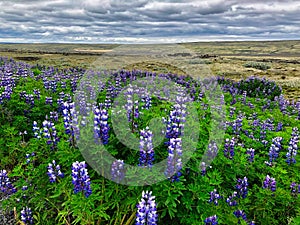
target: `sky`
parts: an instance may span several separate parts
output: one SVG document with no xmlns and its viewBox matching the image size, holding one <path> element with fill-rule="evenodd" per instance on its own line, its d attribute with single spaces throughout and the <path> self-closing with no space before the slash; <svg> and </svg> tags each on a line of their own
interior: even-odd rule
<svg viewBox="0 0 300 225">
<path fill-rule="evenodd" d="M 132 43 L 176 43 L 202 41 L 232 41 L 255 40 L 277 40 L 300 39 L 300 1 L 290 0 L 275 1 L 265 0 L 195 0 L 175 1 L 167 0 L 160 1 L 154 0 L 34 0 L 0 0 L 0 42 L 27 43 Z"/>
</svg>

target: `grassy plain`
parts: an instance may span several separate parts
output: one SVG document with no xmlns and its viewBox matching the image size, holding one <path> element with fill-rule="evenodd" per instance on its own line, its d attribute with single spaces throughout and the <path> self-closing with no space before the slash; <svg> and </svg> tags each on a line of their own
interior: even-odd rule
<svg viewBox="0 0 300 225">
<path fill-rule="evenodd" d="M 91 68 L 96 65 L 100 65 L 104 68 L 113 68 L 138 69 L 161 72 L 165 73 L 169 72 L 181 74 L 185 74 L 192 70 L 199 71 L 205 67 L 207 75 L 221 75 L 232 79 L 237 80 L 253 75 L 263 77 L 274 80 L 282 86 L 286 97 L 297 100 L 300 100 L 300 41 L 254 41 L 250 42 L 208 42 L 186 43 L 171 45 L 120 45 L 98 44 L 0 44 L 0 56 L 12 57 L 16 60 L 23 61 L 34 65 L 37 64 L 61 68 L 76 67 Z M 246 62 L 258 62 L 271 66 L 266 70 L 245 67 Z"/>
</svg>

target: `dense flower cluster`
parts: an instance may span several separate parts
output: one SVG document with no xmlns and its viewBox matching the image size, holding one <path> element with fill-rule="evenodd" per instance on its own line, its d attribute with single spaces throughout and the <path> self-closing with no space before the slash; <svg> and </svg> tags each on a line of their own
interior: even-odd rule
<svg viewBox="0 0 300 225">
<path fill-rule="evenodd" d="M 268 175 L 267 175 L 263 183 L 263 187 L 264 189 L 268 189 L 272 191 L 273 192 L 277 191 L 276 190 L 276 183 L 275 178 L 272 178 Z"/>
<path fill-rule="evenodd" d="M 90 196 L 92 193 L 91 184 L 87 169 L 86 170 L 87 165 L 84 161 L 80 162 L 77 161 L 72 164 L 72 182 L 74 186 L 74 192 L 75 194 L 81 192 L 83 192 L 86 197 Z"/>
<path fill-rule="evenodd" d="M 171 138 L 169 143 L 168 150 L 167 167 L 165 172 L 165 176 L 173 182 L 174 181 L 179 181 L 179 177 L 181 176 L 182 162 L 181 155 L 182 157 L 182 142 L 181 138 Z"/>
<path fill-rule="evenodd" d="M 108 122 L 108 112 L 107 110 L 103 108 L 104 109 L 95 108 L 94 111 L 94 132 L 95 142 L 98 143 L 99 143 L 99 138 L 101 141 L 101 143 L 105 145 L 108 144 L 109 138 L 109 132 L 110 128 Z"/>
<path fill-rule="evenodd" d="M 26 208 L 23 208 L 21 211 L 21 221 L 27 225 L 28 224 L 33 224 L 33 220 L 31 208 L 30 208 L 26 206 Z"/>
<path fill-rule="evenodd" d="M 238 218 L 238 224 L 240 224 L 241 223 L 240 218 L 241 218 L 245 221 L 247 221 L 247 217 L 245 212 L 242 210 L 237 210 L 232 213 Z"/>
<path fill-rule="evenodd" d="M 46 120 L 43 123 L 43 132 L 44 138 L 45 138 L 48 145 L 53 144 L 52 146 L 58 145 L 57 144 L 60 138 L 58 138 L 56 129 L 54 123 Z"/>
<path fill-rule="evenodd" d="M 205 219 L 204 221 L 205 225 L 217 225 L 218 223 L 218 217 L 216 215 L 212 215 L 214 216 L 211 216 Z"/>
<path fill-rule="evenodd" d="M 234 154 L 235 141 L 234 136 L 231 140 L 227 139 L 225 140 L 224 149 L 224 156 L 229 159 L 233 159 L 235 152 Z"/>
<path fill-rule="evenodd" d="M 238 178 L 236 187 L 237 191 L 237 196 L 238 198 L 243 197 L 241 198 L 246 198 L 248 193 L 248 181 L 247 177 L 242 178 L 244 179 Z"/>
<path fill-rule="evenodd" d="M 78 139 L 79 139 L 80 130 L 79 129 L 78 121 L 78 117 L 77 113 L 75 109 L 75 104 L 73 101 L 72 103 L 64 102 L 62 108 L 63 106 L 62 114 L 63 112 L 63 118 L 65 130 L 65 133 L 71 136 L 72 138 L 75 137 Z"/>
<path fill-rule="evenodd" d="M 296 162 L 295 158 L 297 154 L 299 138 L 298 129 L 297 127 L 294 127 L 292 131 L 291 138 L 289 142 L 288 149 L 288 151 L 286 155 L 287 159 L 286 161 L 288 164 L 295 163 L 297 163 Z"/>
<path fill-rule="evenodd" d="M 210 192 L 210 198 L 208 202 L 211 203 L 212 202 L 216 205 L 218 205 L 218 199 L 220 199 L 223 197 L 219 195 L 216 189 L 214 189 L 214 190 Z"/>
<path fill-rule="evenodd" d="M 64 173 L 61 172 L 61 170 L 60 165 L 56 165 L 56 161 L 54 160 L 53 159 L 52 163 L 49 163 L 47 168 L 48 170 L 47 175 L 49 176 L 49 180 L 51 184 L 52 183 L 56 182 L 57 177 L 61 177 L 62 178 L 64 177 Z"/>
<path fill-rule="evenodd" d="M 253 162 L 254 161 L 254 157 L 255 151 L 253 148 L 249 148 L 248 150 L 247 148 L 246 154 L 249 156 L 248 159 L 249 162 Z"/>
<path fill-rule="evenodd" d="M 7 175 L 7 171 L 5 170 L 0 170 L 0 190 L 2 193 L 9 194 L 15 193 L 17 191 L 15 187 L 12 184 L 9 179 Z"/>
<path fill-rule="evenodd" d="M 136 224 L 137 225 L 156 225 L 158 220 L 157 210 L 155 200 L 155 196 L 152 196 L 152 192 L 150 191 L 151 192 L 146 191 L 145 193 L 143 190 L 141 200 L 137 205 Z"/>
<path fill-rule="evenodd" d="M 153 164 L 154 158 L 154 151 L 153 147 L 152 138 L 153 137 L 152 130 L 151 132 L 147 126 L 146 129 L 141 130 L 140 133 L 140 152 L 139 163 L 138 165 L 142 167 L 147 167 L 151 168 Z"/>
</svg>

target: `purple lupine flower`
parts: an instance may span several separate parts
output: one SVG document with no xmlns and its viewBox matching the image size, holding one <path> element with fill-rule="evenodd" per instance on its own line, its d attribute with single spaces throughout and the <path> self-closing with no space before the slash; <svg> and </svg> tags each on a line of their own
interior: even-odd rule
<svg viewBox="0 0 300 225">
<path fill-rule="evenodd" d="M 294 127 L 292 131 L 291 138 L 289 142 L 288 149 L 288 151 L 286 155 L 287 159 L 286 162 L 290 165 L 292 163 L 294 163 L 295 165 L 296 161 L 295 158 L 297 154 L 299 138 L 298 129 L 297 127 Z"/>
<path fill-rule="evenodd" d="M 43 122 L 43 130 L 42 130 L 45 140 L 46 138 L 46 143 L 49 145 L 51 145 L 51 149 L 54 149 L 58 142 L 59 142 L 59 138 L 58 138 L 56 129 L 54 123 L 46 120 L 44 121 Z"/>
<path fill-rule="evenodd" d="M 248 222 L 247 221 L 246 213 L 242 210 L 237 210 L 232 213 L 238 218 L 238 224 L 240 224 L 241 223 L 240 219 L 241 217 L 244 221 Z"/>
<path fill-rule="evenodd" d="M 218 223 L 217 219 L 219 218 L 215 215 L 208 217 L 204 220 L 205 225 L 217 225 Z"/>
<path fill-rule="evenodd" d="M 254 156 L 255 150 L 252 148 L 248 149 L 247 149 L 246 153 L 248 156 L 248 160 L 249 162 L 253 162 L 254 160 Z"/>
<path fill-rule="evenodd" d="M 33 92 L 35 96 L 33 97 L 36 97 L 39 101 L 40 99 L 40 90 L 38 89 L 34 89 Z"/>
<path fill-rule="evenodd" d="M 234 136 L 231 140 L 227 139 L 225 140 L 224 149 L 224 156 L 229 159 L 233 159 L 234 153 L 235 141 Z"/>
<path fill-rule="evenodd" d="M 140 151 L 139 166 L 143 167 L 147 167 L 151 168 L 153 164 L 154 158 L 154 152 L 152 140 L 153 135 L 151 131 L 150 131 L 148 127 L 147 126 L 145 130 L 141 130 L 140 135 Z"/>
<path fill-rule="evenodd" d="M 46 97 L 45 104 L 48 104 L 52 106 L 53 105 L 53 101 L 52 97 Z"/>
<path fill-rule="evenodd" d="M 72 164 L 72 175 L 71 173 L 72 178 L 72 182 L 74 186 L 74 193 L 76 194 L 80 192 L 83 192 L 86 197 L 90 196 L 92 193 L 91 184 L 87 169 L 86 170 L 87 164 L 86 165 L 85 161 L 79 162 L 77 161 Z"/>
<path fill-rule="evenodd" d="M 31 208 L 28 208 L 27 205 L 25 209 L 24 207 L 21 211 L 21 221 L 26 224 L 33 224 L 33 220 Z"/>
<path fill-rule="evenodd" d="M 50 112 L 50 118 L 52 122 L 57 121 L 58 121 L 58 113 L 54 111 L 52 112 Z"/>
<path fill-rule="evenodd" d="M 55 159 L 54 161 L 53 159 L 52 163 L 49 163 L 47 168 L 48 170 L 47 175 L 49 176 L 49 180 L 51 184 L 52 183 L 56 182 L 57 176 L 61 177 L 62 179 L 64 176 L 65 175 L 61 172 L 60 165 L 56 165 Z"/>
<path fill-rule="evenodd" d="M 152 192 L 150 191 L 151 192 L 146 191 L 145 193 L 143 190 L 141 200 L 137 205 L 136 224 L 137 225 L 156 225 L 158 220 L 157 210 L 155 200 L 155 196 L 152 196 Z"/>
<path fill-rule="evenodd" d="M 241 198 L 246 198 L 248 193 L 248 182 L 247 177 L 245 177 L 242 179 L 238 178 L 236 187 L 238 195 L 237 193 L 237 196 L 238 198 L 243 197 Z"/>
<path fill-rule="evenodd" d="M 206 170 L 207 166 L 205 162 L 201 162 L 200 167 L 201 165 L 201 174 L 203 177 L 206 173 Z"/>
<path fill-rule="evenodd" d="M 276 132 L 281 131 L 282 131 L 283 123 L 281 122 L 279 122 L 276 129 Z"/>
<path fill-rule="evenodd" d="M 277 159 L 279 155 L 279 148 L 277 147 L 273 144 L 271 144 L 271 146 L 269 150 L 269 155 L 270 159 L 269 160 L 271 163 Z"/>
<path fill-rule="evenodd" d="M 210 192 L 210 198 L 208 202 L 210 203 L 213 202 L 217 207 L 218 203 L 218 199 L 223 198 L 218 194 L 216 189 L 214 189 L 214 190 Z"/>
<path fill-rule="evenodd" d="M 125 174 L 124 161 L 122 160 L 116 160 L 112 163 L 111 170 L 111 176 L 112 180 L 118 182 L 124 179 Z"/>
<path fill-rule="evenodd" d="M 109 132 L 110 128 L 108 122 L 108 111 L 105 109 L 94 108 L 94 135 L 96 143 L 98 143 L 99 138 L 104 145 L 108 144 L 109 136 Z"/>
<path fill-rule="evenodd" d="M 75 104 L 74 102 L 68 103 L 70 102 L 64 102 L 63 105 L 63 112 L 62 110 L 64 121 L 65 133 L 69 135 L 72 141 L 72 142 L 76 141 L 74 139 L 75 136 L 78 140 L 79 139 L 80 133 L 78 122 L 78 117 L 77 113 L 75 109 Z M 75 143 L 71 143 L 74 144 L 76 144 Z"/>
<path fill-rule="evenodd" d="M 142 107 L 142 109 L 146 109 L 149 110 L 152 105 L 151 102 L 152 104 L 152 99 L 150 95 L 145 95 L 143 96 L 142 97 L 142 101 L 144 104 Z"/>
<path fill-rule="evenodd" d="M 12 184 L 9 179 L 7 175 L 7 171 L 5 170 L 0 170 L 0 191 L 3 193 L 8 194 L 12 194 L 16 192 L 17 191 L 15 187 Z"/>
<path fill-rule="evenodd" d="M 226 201 L 227 202 L 229 206 L 236 206 L 237 205 L 237 201 L 233 199 L 237 197 L 237 193 L 235 190 L 232 195 L 227 198 Z"/>
<path fill-rule="evenodd" d="M 167 167 L 165 172 L 165 176 L 173 182 L 175 181 L 179 181 L 179 177 L 181 176 L 181 172 L 180 171 L 182 168 L 182 163 L 181 159 L 182 153 L 182 142 L 181 138 L 171 138 L 169 144 L 168 148 L 168 152 Z M 176 172 L 177 170 L 177 174 Z"/>
<path fill-rule="evenodd" d="M 42 137 L 40 135 L 41 131 L 39 127 L 38 128 L 37 123 L 35 120 L 33 123 L 33 129 L 32 129 L 34 133 L 34 137 L 39 139 Z"/>
<path fill-rule="evenodd" d="M 292 182 L 290 186 L 291 192 L 292 195 L 296 197 L 297 196 L 300 194 L 300 184 L 296 184 L 295 182 Z"/>
<path fill-rule="evenodd" d="M 267 175 L 263 183 L 263 187 L 264 189 L 268 189 L 272 191 L 273 192 L 277 191 L 276 190 L 276 183 L 275 178 L 272 178 L 268 175 Z"/>
</svg>

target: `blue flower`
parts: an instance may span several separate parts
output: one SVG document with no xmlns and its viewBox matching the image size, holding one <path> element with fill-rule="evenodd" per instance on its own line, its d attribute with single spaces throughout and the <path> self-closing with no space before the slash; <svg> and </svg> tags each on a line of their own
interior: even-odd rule
<svg viewBox="0 0 300 225">
<path fill-rule="evenodd" d="M 155 200 L 155 196 L 152 196 L 152 192 L 150 191 L 151 192 L 146 191 L 145 193 L 143 190 L 141 200 L 137 205 L 136 224 L 137 225 L 156 225 L 157 223 L 158 218 L 156 205 Z"/>
<path fill-rule="evenodd" d="M 86 168 L 87 166 L 85 162 L 84 161 L 80 162 L 77 161 L 72 164 L 72 175 L 71 173 L 72 178 L 72 182 L 74 186 L 74 193 L 76 194 L 80 192 L 84 192 L 85 196 L 87 197 L 91 195 L 92 194 L 90 178 L 88 174 L 88 172 Z"/>
</svg>

